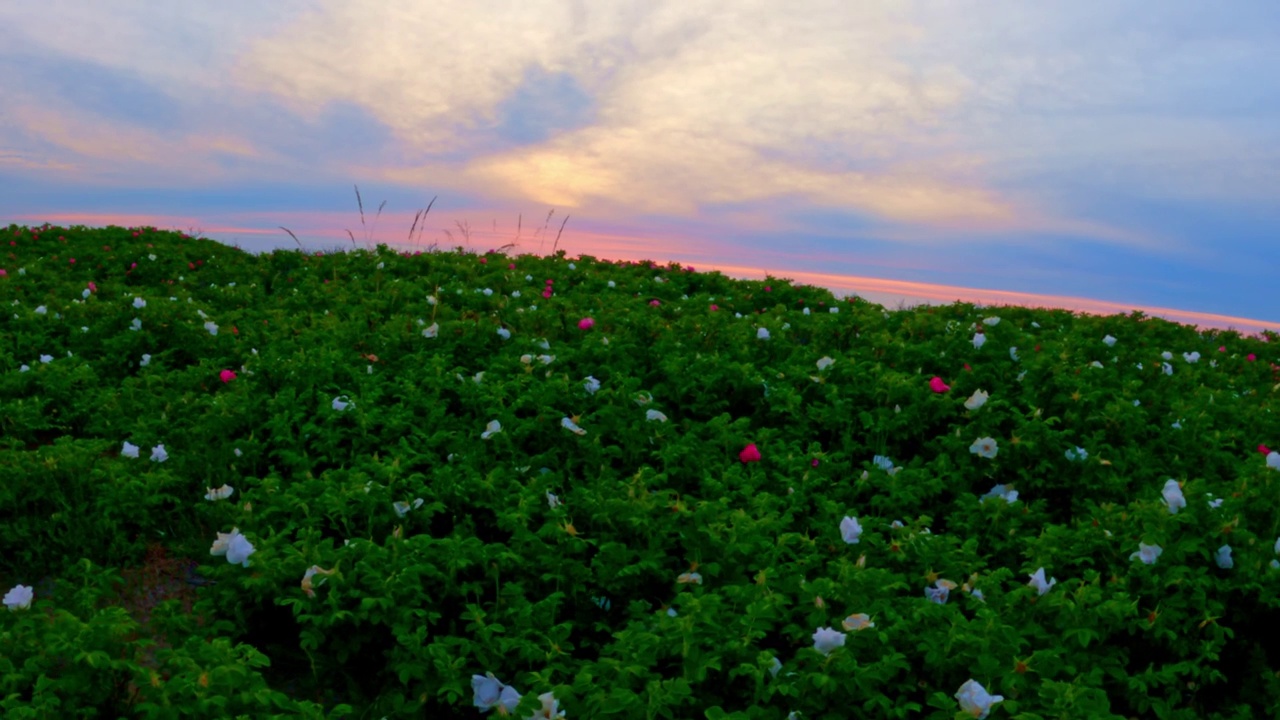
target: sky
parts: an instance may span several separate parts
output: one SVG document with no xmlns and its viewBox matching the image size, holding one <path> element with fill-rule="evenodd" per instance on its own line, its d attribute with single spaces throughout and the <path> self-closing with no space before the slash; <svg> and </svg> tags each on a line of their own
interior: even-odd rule
<svg viewBox="0 0 1280 720">
<path fill-rule="evenodd" d="M 220 0 L 216 4 L 160 0 L 4 0 L 0 16 L 0 225 L 145 225 L 191 232 L 254 252 L 298 247 L 284 225 L 310 250 L 358 246 L 487 250 L 516 242 L 510 252 L 675 262 L 742 278 L 784 277 L 893 306 L 954 301 L 1058 307 L 1102 313 L 1140 311 L 1172 320 L 1252 332 L 1280 325 L 1280 2 L 1257 0 L 1215 4 L 1183 0 L 977 0 L 868 2 L 856 0 L 379 0 Z M 411 241 L 414 216 L 435 200 Z"/>
</svg>

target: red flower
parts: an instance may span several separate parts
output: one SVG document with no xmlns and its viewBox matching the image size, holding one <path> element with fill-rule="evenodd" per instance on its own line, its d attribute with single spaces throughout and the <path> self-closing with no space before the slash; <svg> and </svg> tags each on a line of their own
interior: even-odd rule
<svg viewBox="0 0 1280 720">
<path fill-rule="evenodd" d="M 746 446 L 746 447 L 740 454 L 740 459 L 742 463 L 755 462 L 759 462 L 761 459 L 761 455 L 756 445 L 753 443 Z"/>
<path fill-rule="evenodd" d="M 946 393 L 950 388 L 939 376 L 934 376 L 930 381 L 930 387 L 933 392 L 938 393 Z"/>
</svg>

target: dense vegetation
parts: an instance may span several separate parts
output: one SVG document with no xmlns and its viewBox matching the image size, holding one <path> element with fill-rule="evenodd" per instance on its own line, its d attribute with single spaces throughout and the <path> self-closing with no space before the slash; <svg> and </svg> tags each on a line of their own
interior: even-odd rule
<svg viewBox="0 0 1280 720">
<path fill-rule="evenodd" d="M 86 713 L 131 717 L 478 717 L 482 712 L 575 718 L 1272 717 L 1280 703 L 1280 652 L 1266 633 L 1280 618 L 1280 453 L 1276 336 L 1191 328 L 1140 315 L 1096 317 L 1057 310 L 957 305 L 896 310 L 780 279 L 741 281 L 677 266 L 548 256 L 376 250 L 251 255 L 212 241 L 148 229 L 9 226 L 0 274 L 0 587 L 13 611 L 0 613 L 0 707 L 8 719 Z"/>
</svg>

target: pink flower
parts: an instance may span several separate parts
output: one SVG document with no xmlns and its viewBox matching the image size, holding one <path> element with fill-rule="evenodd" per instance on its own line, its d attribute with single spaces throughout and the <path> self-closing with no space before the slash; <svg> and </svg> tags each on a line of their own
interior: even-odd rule
<svg viewBox="0 0 1280 720">
<path fill-rule="evenodd" d="M 547 287 L 541 295 L 545 298 L 550 298 L 552 295 L 552 291 L 550 287 Z"/>
<path fill-rule="evenodd" d="M 88 282 L 88 288 L 89 288 L 91 292 L 96 292 L 97 290 L 96 284 L 92 282 Z"/>
<path fill-rule="evenodd" d="M 74 258 L 70 258 L 69 260 L 69 264 L 73 264 L 75 263 L 75 259 Z"/>
<path fill-rule="evenodd" d="M 482 258 L 484 257 L 478 259 L 481 264 L 487 264 L 487 258 Z"/>
<path fill-rule="evenodd" d="M 1225 346 L 1221 346 L 1218 348 L 1218 352 L 1226 352 L 1226 350 Z"/>
<path fill-rule="evenodd" d="M 1252 353 L 1251 353 L 1246 356 L 1246 360 L 1250 362 L 1252 362 L 1256 361 L 1256 355 Z"/>
<path fill-rule="evenodd" d="M 510 263 L 508 267 L 509 270 L 515 270 L 516 267 L 514 263 Z"/>
<path fill-rule="evenodd" d="M 715 304 L 711 304 L 710 307 L 710 311 L 714 312 L 718 311 L 719 307 Z"/>
<path fill-rule="evenodd" d="M 761 459 L 761 455 L 756 445 L 753 443 L 746 446 L 746 447 L 740 454 L 740 459 L 743 463 L 752 462 L 759 462 Z"/>
<path fill-rule="evenodd" d="M 938 393 L 946 393 L 950 388 L 940 377 L 934 376 L 930 381 L 930 387 L 933 392 Z"/>
<path fill-rule="evenodd" d="M 658 306 L 660 305 L 660 301 L 656 299 L 650 301 L 649 305 L 654 306 Z"/>
<path fill-rule="evenodd" d="M 0 277 L 8 276 L 7 275 L 7 271 L 3 269 L 0 269 Z"/>
<path fill-rule="evenodd" d="M 771 292 L 771 288 L 770 286 L 766 286 L 764 289 L 765 292 Z"/>
<path fill-rule="evenodd" d="M 584 318 L 579 321 L 578 326 L 582 330 L 587 330 L 591 328 L 594 324 L 594 320 L 591 318 Z"/>
<path fill-rule="evenodd" d="M 815 458 L 811 460 L 811 466 L 814 467 L 818 467 L 820 463 L 819 459 Z"/>
<path fill-rule="evenodd" d="M 1265 444 L 1260 444 L 1257 449 L 1259 453 L 1265 455 L 1269 455 L 1271 451 Z"/>
<path fill-rule="evenodd" d="M 224 369 L 220 373 L 220 378 L 224 383 L 228 383 L 232 380 L 238 376 L 233 371 Z"/>
</svg>

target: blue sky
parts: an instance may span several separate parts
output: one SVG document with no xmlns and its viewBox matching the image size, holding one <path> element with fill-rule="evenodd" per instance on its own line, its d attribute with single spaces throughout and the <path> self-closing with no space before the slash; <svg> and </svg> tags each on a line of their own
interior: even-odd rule
<svg viewBox="0 0 1280 720">
<path fill-rule="evenodd" d="M 406 246 L 414 214 L 435 198 L 422 243 L 487 250 L 519 239 L 515 252 L 546 252 L 567 215 L 559 249 L 602 258 L 672 260 L 741 277 L 782 276 L 894 305 L 957 300 L 1057 306 L 1100 312 L 1142 311 L 1181 321 L 1254 330 L 1280 323 L 1280 84 L 1280 4 L 1270 2 L 1092 1 L 955 0 L 951 2 L 737 1 L 491 0 L 423 3 L 418 0 L 222 0 L 215 4 L 143 0 L 84 3 L 50 0 L 5 0 L 0 18 L 0 224 L 148 225 L 183 230 L 255 251 L 296 245 L 278 226 L 287 226 L 311 249 L 350 246 L 347 228 L 360 240 Z M 353 189 L 360 186 L 368 226 L 361 228 Z"/>
</svg>

